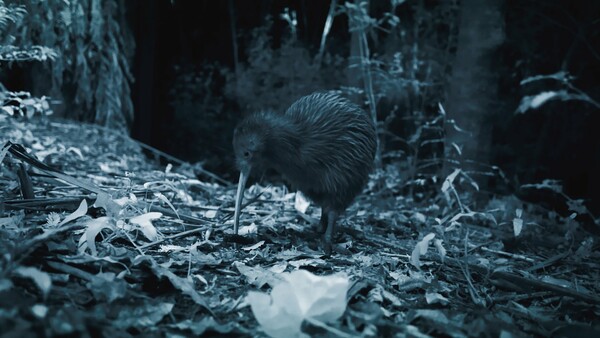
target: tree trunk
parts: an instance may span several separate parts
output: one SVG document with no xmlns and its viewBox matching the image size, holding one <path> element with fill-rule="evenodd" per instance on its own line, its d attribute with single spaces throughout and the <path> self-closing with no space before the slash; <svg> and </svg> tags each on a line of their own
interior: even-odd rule
<svg viewBox="0 0 600 338">
<path fill-rule="evenodd" d="M 450 152 L 454 151 L 453 143 L 463 148 L 461 158 L 465 160 L 474 160 L 481 163 L 488 163 L 490 159 L 491 134 L 493 115 L 497 113 L 498 99 L 497 82 L 499 75 L 494 68 L 495 51 L 504 41 L 503 0 L 461 0 L 460 19 L 456 56 L 452 68 L 452 75 L 449 84 L 447 101 L 445 105 L 448 120 L 453 120 L 467 133 L 457 131 L 450 123 L 446 123 L 446 149 Z"/>
</svg>

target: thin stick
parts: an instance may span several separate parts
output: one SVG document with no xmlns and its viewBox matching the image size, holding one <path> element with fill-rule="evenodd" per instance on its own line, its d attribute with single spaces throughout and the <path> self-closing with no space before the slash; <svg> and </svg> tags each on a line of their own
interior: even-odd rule
<svg viewBox="0 0 600 338">
<path fill-rule="evenodd" d="M 332 24 L 334 17 L 336 4 L 336 0 L 332 0 L 326 20 L 324 26 L 320 44 L 319 52 L 317 56 L 317 59 L 320 64 L 320 62 L 324 53 L 325 45 L 327 37 L 331 29 Z"/>
<path fill-rule="evenodd" d="M 141 250 L 146 249 L 148 248 L 164 242 L 167 240 L 188 236 L 188 235 L 192 234 L 206 230 L 206 228 L 195 228 L 197 229 L 193 229 L 175 234 L 174 235 L 166 236 L 159 240 L 139 246 L 140 251 Z"/>
</svg>

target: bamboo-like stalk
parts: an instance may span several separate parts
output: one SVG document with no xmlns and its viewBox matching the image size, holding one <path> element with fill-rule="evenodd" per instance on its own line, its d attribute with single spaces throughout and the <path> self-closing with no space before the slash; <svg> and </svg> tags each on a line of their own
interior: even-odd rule
<svg viewBox="0 0 600 338">
<path fill-rule="evenodd" d="M 320 63 L 322 59 L 324 52 L 326 41 L 331 29 L 333 20 L 335 14 L 336 0 L 331 0 L 331 4 L 329 10 L 324 26 L 320 44 L 318 56 L 317 54 L 317 61 Z"/>
<path fill-rule="evenodd" d="M 373 81 L 370 66 L 370 52 L 366 32 L 367 26 L 360 23 L 351 28 L 356 30 L 358 34 L 359 44 L 358 42 L 360 57 L 361 71 L 363 76 L 363 80 L 371 117 L 373 122 L 377 127 L 377 114 L 375 96 L 373 86 Z M 375 166 L 377 169 L 381 168 L 381 152 L 379 138 L 377 136 L 377 147 L 375 159 Z M 363 0 L 356 0 L 358 7 Z M 350 20 L 350 21 L 355 23 L 359 20 Z"/>
</svg>

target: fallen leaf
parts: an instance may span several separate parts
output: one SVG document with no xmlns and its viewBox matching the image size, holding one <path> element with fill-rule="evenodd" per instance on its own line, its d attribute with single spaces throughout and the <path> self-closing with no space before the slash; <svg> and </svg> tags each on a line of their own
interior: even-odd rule
<svg viewBox="0 0 600 338">
<path fill-rule="evenodd" d="M 156 241 L 159 237 L 158 231 L 152 223 L 152 219 L 153 220 L 159 219 L 163 214 L 159 212 L 149 212 L 144 214 L 130 218 L 129 222 L 138 225 L 141 231 L 144 235 L 147 238 L 151 241 Z"/>
<path fill-rule="evenodd" d="M 78 218 L 86 215 L 88 210 L 88 205 L 86 199 L 82 199 L 82 200 L 78 208 L 72 213 L 66 217 L 63 221 L 58 224 L 58 226 L 61 226 L 65 224 Z"/>
<path fill-rule="evenodd" d="M 346 296 L 349 286 L 349 280 L 347 276 L 339 274 L 327 276 L 317 276 L 305 270 L 297 270 L 288 274 L 282 274 L 285 280 L 274 287 L 270 294 L 259 292 L 249 292 L 246 298 L 252 309 L 253 314 L 267 335 L 274 337 L 286 337 L 303 336 L 301 329 L 302 322 L 306 319 L 314 320 L 324 323 L 335 321 L 343 315 L 347 305 Z"/>
<path fill-rule="evenodd" d="M 50 290 L 52 285 L 52 282 L 49 274 L 38 269 L 33 267 L 25 267 L 21 266 L 14 270 L 15 274 L 21 277 L 31 279 L 42 293 L 45 299 Z"/>
</svg>

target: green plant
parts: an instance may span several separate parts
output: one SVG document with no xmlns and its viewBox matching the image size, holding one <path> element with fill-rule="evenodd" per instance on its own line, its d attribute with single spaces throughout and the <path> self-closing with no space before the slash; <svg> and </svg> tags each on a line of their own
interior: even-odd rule
<svg viewBox="0 0 600 338">
<path fill-rule="evenodd" d="M 563 89 L 542 91 L 534 95 L 528 96 L 524 96 L 521 100 L 520 104 L 515 113 L 524 113 L 531 109 L 536 109 L 548 102 L 557 100 L 562 101 L 581 101 L 590 104 L 600 110 L 600 102 L 596 101 L 591 97 L 572 83 L 575 78 L 567 72 L 561 71 L 556 73 L 548 75 L 540 75 L 529 77 L 521 81 L 522 86 L 535 82 L 549 80 L 557 82 Z"/>
<path fill-rule="evenodd" d="M 360 0 L 339 6 L 337 13 L 347 16 L 349 21 L 349 30 L 353 34 L 354 52 L 350 57 L 350 67 L 360 69 L 358 74 L 362 79 L 362 86 L 358 93 L 364 93 L 373 119 L 382 121 L 380 128 L 381 139 L 380 152 L 384 153 L 394 147 L 397 140 L 410 139 L 423 145 L 429 144 L 428 139 L 435 140 L 442 136 L 438 130 L 428 134 L 422 133 L 424 126 L 431 126 L 430 121 L 436 120 L 439 114 L 437 103 L 443 101 L 445 84 L 452 55 L 451 51 L 456 42 L 455 29 L 458 5 L 450 2 L 427 7 L 423 2 L 391 1 L 387 3 Z M 412 146 L 409 154 L 415 155 L 429 152 L 430 159 L 440 155 L 438 149 L 423 151 Z M 403 148 L 409 142 L 401 141 Z M 411 18 L 402 21 L 401 17 Z"/>
<path fill-rule="evenodd" d="M 26 49 L 36 45 L 47 46 L 57 51 L 59 55 L 45 68 L 32 68 L 32 75 L 37 91 L 45 92 L 64 101 L 63 113 L 66 117 L 111 126 L 121 127 L 132 121 L 133 113 L 129 84 L 132 80 L 129 68 L 134 46 L 132 36 L 123 23 L 125 7 L 122 0 L 91 0 L 49 1 L 33 0 L 24 2 L 19 8 L 25 8 L 28 14 L 22 20 L 15 31 L 15 42 Z M 50 75 L 51 82 L 44 80 Z"/>
<path fill-rule="evenodd" d="M 31 45 L 27 47 L 17 46 L 13 45 L 15 42 L 14 32 L 21 23 L 27 13 L 25 6 L 13 4 L 5 5 L 4 1 L 0 0 L 0 35 L 2 38 L 0 41 L 0 62 L 8 64 L 10 66 L 14 63 L 53 60 L 57 58 L 57 53 L 52 49 L 45 46 Z M 23 116 L 30 117 L 36 114 L 48 115 L 52 113 L 48 98 L 44 96 L 40 98 L 34 97 L 28 92 L 14 92 L 6 90 L 2 84 L 0 84 L 0 107 L 3 112 L 10 116 Z"/>
</svg>

